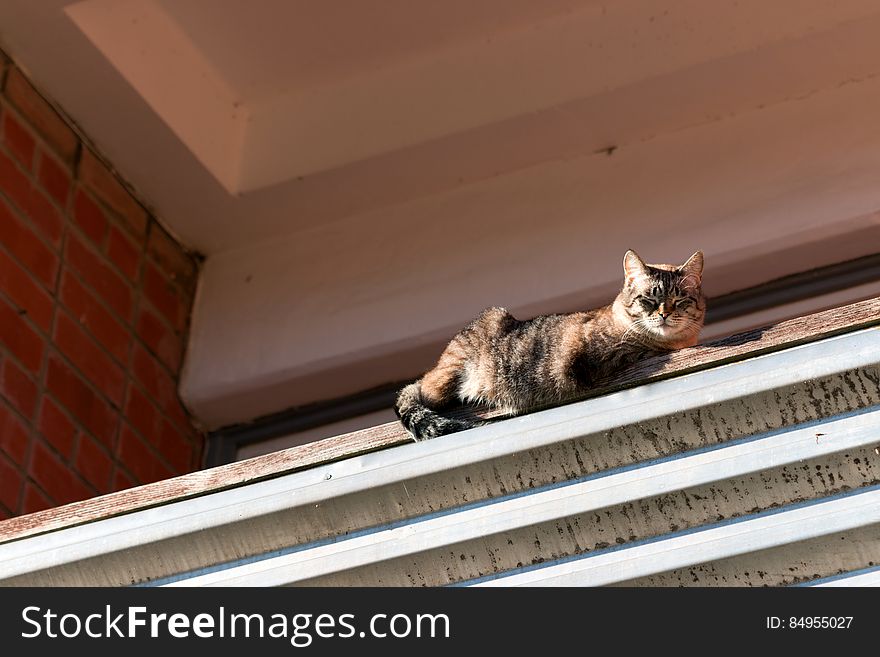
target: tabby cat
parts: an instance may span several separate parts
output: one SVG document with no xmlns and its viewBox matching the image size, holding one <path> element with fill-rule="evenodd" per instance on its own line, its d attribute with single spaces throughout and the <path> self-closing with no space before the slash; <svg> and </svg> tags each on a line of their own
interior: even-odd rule
<svg viewBox="0 0 880 657">
<path fill-rule="evenodd" d="M 395 413 L 416 441 L 475 427 L 479 422 L 442 416 L 436 412 L 456 402 L 487 404 L 511 415 L 576 399 L 617 371 L 639 359 L 696 344 L 704 319 L 706 301 L 701 289 L 703 254 L 698 250 L 681 266 L 645 263 L 634 251 L 628 250 L 623 261 L 625 279 L 623 288 L 611 305 L 584 312 L 541 316 L 525 321 L 517 320 L 503 308 L 488 308 L 451 340 L 434 368 L 417 381 L 402 388 L 395 402 Z"/>
</svg>

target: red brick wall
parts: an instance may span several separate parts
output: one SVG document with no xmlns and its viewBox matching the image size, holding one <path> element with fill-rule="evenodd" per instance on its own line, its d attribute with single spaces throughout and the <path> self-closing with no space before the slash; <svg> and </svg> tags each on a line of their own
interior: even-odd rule
<svg viewBox="0 0 880 657">
<path fill-rule="evenodd" d="M 204 441 L 178 400 L 177 385 L 197 272 L 197 261 L 177 244 L 69 125 L 31 85 L 25 75 L 0 54 L 0 359 L 0 518 L 22 514 L 190 471 L 199 466 Z"/>
</svg>

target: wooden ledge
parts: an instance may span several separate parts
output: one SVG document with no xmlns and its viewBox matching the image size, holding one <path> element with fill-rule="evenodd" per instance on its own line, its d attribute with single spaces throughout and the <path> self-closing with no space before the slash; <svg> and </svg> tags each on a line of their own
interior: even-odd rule
<svg viewBox="0 0 880 657">
<path fill-rule="evenodd" d="M 411 438 L 396 421 L 374 427 L 283 450 L 269 454 L 77 502 L 0 522 L 0 542 L 6 542 L 215 492 L 282 475 L 369 452 L 410 442 Z M 592 397 L 745 359 L 880 324 L 880 297 L 828 310 L 646 360 L 627 368 L 605 386 L 593 392 Z M 490 417 L 498 414 L 462 409 L 467 413 Z"/>
</svg>

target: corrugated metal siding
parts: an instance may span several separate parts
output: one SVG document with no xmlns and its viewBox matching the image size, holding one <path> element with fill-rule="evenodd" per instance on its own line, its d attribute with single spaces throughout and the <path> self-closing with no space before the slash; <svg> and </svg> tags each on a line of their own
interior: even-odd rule
<svg viewBox="0 0 880 657">
<path fill-rule="evenodd" d="M 640 585 L 791 584 L 869 569 L 880 562 L 880 503 L 880 455 L 880 330 L 872 328 L 511 420 L 429 442 L 396 447 L 233 489 L 0 545 L 0 571 L 4 584 L 119 584 L 136 583 L 301 585 L 596 584 Z"/>
</svg>

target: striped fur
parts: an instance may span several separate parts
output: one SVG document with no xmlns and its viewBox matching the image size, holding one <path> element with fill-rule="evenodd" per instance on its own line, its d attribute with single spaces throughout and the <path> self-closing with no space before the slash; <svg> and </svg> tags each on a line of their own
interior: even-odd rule
<svg viewBox="0 0 880 657">
<path fill-rule="evenodd" d="M 488 308 L 451 340 L 434 368 L 417 381 L 401 389 L 394 408 L 404 427 L 419 441 L 477 426 L 475 422 L 445 417 L 438 412 L 455 403 L 479 403 L 497 408 L 514 415 L 539 407 L 557 404 L 578 398 L 622 368 L 642 358 L 696 344 L 703 322 L 706 304 L 701 288 L 703 256 L 698 250 L 683 266 L 646 265 L 632 250 L 624 256 L 625 282 L 613 304 L 591 311 L 542 316 L 520 321 L 503 308 Z"/>
</svg>

